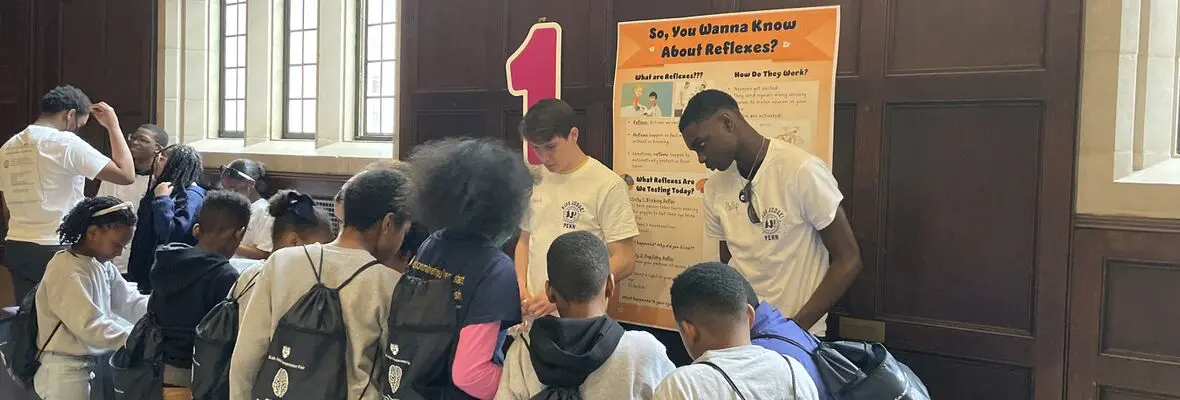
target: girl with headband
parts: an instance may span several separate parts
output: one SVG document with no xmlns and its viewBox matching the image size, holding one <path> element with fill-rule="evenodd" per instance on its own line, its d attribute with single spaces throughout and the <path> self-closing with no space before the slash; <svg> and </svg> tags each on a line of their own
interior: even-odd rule
<svg viewBox="0 0 1180 400">
<path fill-rule="evenodd" d="M 44 347 L 40 366 L 34 378 L 35 391 L 41 399 L 85 399 L 90 397 L 92 375 L 98 375 L 95 370 L 102 356 L 115 350 L 124 343 L 134 325 L 146 312 L 148 297 L 140 294 L 132 284 L 126 282 L 110 260 L 119 255 L 130 240 L 137 219 L 130 202 L 123 202 L 113 197 L 99 197 L 82 200 L 65 217 L 57 231 L 61 244 L 69 246 L 67 250 L 57 253 L 49 262 L 42 282 L 36 293 L 38 332 L 37 344 Z"/>
</svg>

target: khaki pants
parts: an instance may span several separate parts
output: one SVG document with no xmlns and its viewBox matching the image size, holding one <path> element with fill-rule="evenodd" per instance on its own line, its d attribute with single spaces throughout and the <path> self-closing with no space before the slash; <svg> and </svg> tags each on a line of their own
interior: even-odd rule
<svg viewBox="0 0 1180 400">
<path fill-rule="evenodd" d="M 192 400 L 192 393 L 190 388 L 168 387 L 163 388 L 163 400 Z"/>
</svg>

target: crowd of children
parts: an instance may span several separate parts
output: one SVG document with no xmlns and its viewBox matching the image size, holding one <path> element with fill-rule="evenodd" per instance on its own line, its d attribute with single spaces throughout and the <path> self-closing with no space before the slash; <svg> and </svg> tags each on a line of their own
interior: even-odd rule
<svg viewBox="0 0 1180 400">
<path fill-rule="evenodd" d="M 224 390 L 230 400 L 323 398 L 331 392 L 348 399 L 415 398 L 542 399 L 828 399 L 809 353 L 816 339 L 769 304 L 759 301 L 749 282 L 736 270 L 718 262 L 689 267 L 671 283 L 671 304 L 683 342 L 694 362 L 676 369 L 663 344 L 647 332 L 627 330 L 607 314 L 609 299 L 617 293 L 617 273 L 630 274 L 631 259 L 620 262 L 607 245 L 639 234 L 632 223 L 604 234 L 579 230 L 558 235 L 541 251 L 526 241 L 517 253 L 541 262 L 524 271 L 502 249 L 526 219 L 535 181 L 519 155 L 494 139 L 446 139 L 419 146 L 407 161 L 372 165 L 346 181 L 334 201 L 339 233 L 334 233 L 330 217 L 306 194 L 283 189 L 266 199 L 266 168 L 259 162 L 238 159 L 221 168 L 220 191 L 199 186 L 203 160 L 191 146 L 167 145 L 167 133 L 149 125 L 134 133 L 132 153 L 137 167 L 151 165 L 141 198 L 127 199 L 105 196 L 81 200 L 65 216 L 57 232 L 64 249 L 51 258 L 36 293 L 38 335 L 35 343 L 44 350 L 33 388 L 42 399 L 91 399 L 104 356 L 124 345 L 139 319 L 152 314 L 161 328 L 162 396 L 166 399 L 192 399 L 196 326 L 227 297 L 239 299 L 240 319 Z M 438 326 L 453 330 L 449 335 L 425 337 L 418 330 L 440 303 L 454 318 Z M 312 348 L 340 351 L 342 365 L 324 365 L 332 354 L 304 354 Z M 523 322 L 522 310 L 538 317 L 527 329 L 510 334 L 508 329 Z M 305 327 L 309 313 L 337 317 L 320 319 L 322 331 Z M 129 248 L 126 277 L 111 263 Z M 436 346 L 413 347 L 439 337 L 447 341 Z M 529 303 L 551 305 L 556 311 L 529 308 Z M 446 288 L 441 297 L 430 297 L 436 287 Z M 327 308 L 301 309 L 309 304 L 327 304 Z"/>
</svg>

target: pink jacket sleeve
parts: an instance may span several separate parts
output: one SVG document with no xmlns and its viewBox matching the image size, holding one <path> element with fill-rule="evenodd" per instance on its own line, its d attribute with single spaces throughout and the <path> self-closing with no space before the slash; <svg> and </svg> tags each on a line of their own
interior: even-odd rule
<svg viewBox="0 0 1180 400">
<path fill-rule="evenodd" d="M 485 323 L 470 325 L 463 327 L 460 333 L 455 356 L 452 367 L 452 379 L 455 386 L 472 396 L 481 399 L 493 399 L 497 393 L 502 367 L 494 363 L 492 359 L 498 340 L 500 325 L 499 321 Z"/>
</svg>

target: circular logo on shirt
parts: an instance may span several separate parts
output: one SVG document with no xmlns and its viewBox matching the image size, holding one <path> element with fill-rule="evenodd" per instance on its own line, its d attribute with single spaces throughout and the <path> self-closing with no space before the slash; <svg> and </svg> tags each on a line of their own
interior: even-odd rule
<svg viewBox="0 0 1180 400">
<path fill-rule="evenodd" d="M 579 220 L 581 215 L 585 212 L 585 208 L 579 201 L 568 201 L 562 205 L 562 218 L 563 226 L 568 229 L 575 229 L 576 225 Z"/>
<path fill-rule="evenodd" d="M 774 240 L 778 238 L 778 233 L 785 215 L 783 211 L 777 208 L 771 207 L 764 212 L 762 216 L 762 227 L 766 240 Z"/>
</svg>

